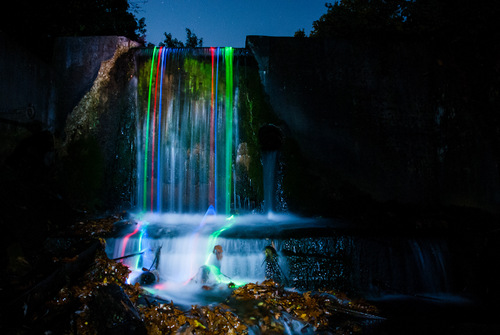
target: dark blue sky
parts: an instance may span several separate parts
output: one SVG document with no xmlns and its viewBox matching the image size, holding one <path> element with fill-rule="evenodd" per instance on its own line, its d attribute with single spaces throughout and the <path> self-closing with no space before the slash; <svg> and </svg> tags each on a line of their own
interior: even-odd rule
<svg viewBox="0 0 500 335">
<path fill-rule="evenodd" d="M 186 38 L 185 28 L 189 28 L 199 37 L 203 38 L 203 46 L 221 46 L 244 47 L 246 35 L 291 36 L 298 30 L 303 28 L 308 35 L 312 27 L 312 23 L 326 12 L 325 2 L 334 2 L 325 0 L 149 0 L 145 3 L 137 2 L 140 6 L 140 11 L 135 15 L 139 18 L 145 16 L 147 28 L 146 40 L 156 45 L 164 40 L 164 32 L 170 33 L 176 38 L 184 42 Z"/>
</svg>

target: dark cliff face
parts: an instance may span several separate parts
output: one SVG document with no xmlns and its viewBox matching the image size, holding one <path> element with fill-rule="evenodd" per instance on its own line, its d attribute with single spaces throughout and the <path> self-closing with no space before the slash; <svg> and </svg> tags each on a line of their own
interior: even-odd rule
<svg viewBox="0 0 500 335">
<path fill-rule="evenodd" d="M 129 49 L 136 44 L 122 37 L 60 39 L 56 45 L 56 51 L 61 55 L 56 58 L 56 65 L 61 71 L 58 93 L 64 97 L 59 100 L 59 113 L 64 120 L 60 146 L 58 148 L 61 172 L 58 177 L 62 190 L 75 206 L 88 209 L 109 210 L 120 208 L 130 208 L 133 197 L 135 162 L 135 78 L 134 80 L 135 64 L 134 51 Z"/>
<path fill-rule="evenodd" d="M 8 198 L 16 199 L 16 194 L 26 194 L 21 188 L 36 189 L 41 186 L 52 196 L 61 198 L 73 207 L 79 209 L 98 209 L 102 210 L 129 207 L 132 200 L 135 156 L 134 146 L 135 128 L 135 91 L 133 74 L 135 70 L 134 54 L 130 49 L 135 43 L 124 38 L 115 36 L 101 37 L 61 38 L 49 40 L 42 50 L 19 45 L 2 34 L 0 41 L 4 47 L 0 56 L 0 67 L 8 69 L 9 79 L 2 84 L 0 126 L 3 140 L 0 152 L 0 166 L 5 182 L 15 186 L 4 187 L 1 194 Z M 33 197 L 33 202 L 41 201 Z"/>
<path fill-rule="evenodd" d="M 324 215 L 332 211 L 332 204 L 369 198 L 385 202 L 389 201 L 426 206 L 450 205 L 476 208 L 494 212 L 498 211 L 500 199 L 500 146 L 498 118 L 491 112 L 498 103 L 498 97 L 493 97 L 488 91 L 498 91 L 494 81 L 484 82 L 481 89 L 470 89 L 472 79 L 478 76 L 477 67 L 469 68 L 445 52 L 419 40 L 323 40 L 248 36 L 247 45 L 258 62 L 262 82 L 274 112 L 283 122 L 289 144 L 297 147 L 288 156 L 288 181 L 285 175 L 291 208 Z"/>
</svg>

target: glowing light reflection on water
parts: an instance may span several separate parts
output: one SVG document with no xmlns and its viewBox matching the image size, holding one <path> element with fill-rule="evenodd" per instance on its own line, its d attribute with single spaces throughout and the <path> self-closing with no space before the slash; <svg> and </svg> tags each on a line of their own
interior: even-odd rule
<svg viewBox="0 0 500 335">
<path fill-rule="evenodd" d="M 156 251 L 160 250 L 158 266 L 159 282 L 146 288 L 152 294 L 182 304 L 193 304 L 207 299 L 216 301 L 230 291 L 226 285 L 231 282 L 238 286 L 250 282 L 261 282 L 265 280 L 264 257 L 263 249 L 274 241 L 266 236 L 280 229 L 291 229 L 297 226 L 307 224 L 307 220 L 293 215 L 270 213 L 263 215 L 247 215 L 227 217 L 223 215 L 217 215 L 210 209 L 204 214 L 145 213 L 132 215 L 133 221 L 138 222 L 123 238 L 108 239 L 108 254 L 112 259 L 142 252 L 141 254 L 122 260 L 133 271 L 129 277 L 130 284 L 138 281 L 143 268 L 150 269 L 155 261 Z M 212 270 L 209 283 L 212 290 L 208 291 L 202 288 L 200 273 L 202 266 L 209 265 L 215 256 L 212 251 L 216 245 L 222 246 L 223 256 L 218 265 L 220 272 Z M 234 238 L 221 236 L 222 233 L 235 233 L 248 231 L 249 228 L 259 236 L 243 238 Z M 280 241 L 275 241 L 278 249 Z"/>
</svg>

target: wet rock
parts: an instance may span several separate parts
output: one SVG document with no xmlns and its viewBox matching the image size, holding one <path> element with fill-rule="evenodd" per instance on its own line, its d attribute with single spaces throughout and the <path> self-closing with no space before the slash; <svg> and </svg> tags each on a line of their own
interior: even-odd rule
<svg viewBox="0 0 500 335">
<path fill-rule="evenodd" d="M 157 278 L 156 278 L 155 274 L 149 271 L 142 271 L 144 272 L 140 275 L 139 280 L 140 285 L 144 285 L 143 286 L 147 285 L 151 285 L 157 282 Z"/>
</svg>

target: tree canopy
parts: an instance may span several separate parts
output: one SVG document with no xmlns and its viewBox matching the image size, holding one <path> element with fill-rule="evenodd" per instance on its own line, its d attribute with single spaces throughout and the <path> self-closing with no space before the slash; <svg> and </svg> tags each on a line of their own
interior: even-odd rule
<svg viewBox="0 0 500 335">
<path fill-rule="evenodd" d="M 137 19 L 134 14 L 128 0 L 27 0 L 25 1 L 16 1 L 9 3 L 9 7 L 4 10 L 9 12 L 1 22 L 0 30 L 15 37 L 29 39 L 56 36 L 94 36 L 115 35 L 124 36 L 137 41 L 144 39 L 145 29 L 145 18 Z"/>
<path fill-rule="evenodd" d="M 401 5 L 406 1 L 402 0 L 342 0 L 333 4 L 329 3 L 325 4 L 327 8 L 327 13 L 321 16 L 318 20 L 313 22 L 313 30 L 310 36 L 317 37 L 344 36 L 362 34 L 368 31 L 375 31 L 380 32 L 386 30 L 399 30 L 404 16 Z"/>
<path fill-rule="evenodd" d="M 336 37 L 370 35 L 384 33 L 400 33 L 421 35 L 427 37 L 436 37 L 467 36 L 496 33 L 500 27 L 500 21 L 497 16 L 500 12 L 495 0 L 473 1 L 465 0 L 339 0 L 333 4 L 326 3 L 327 12 L 317 20 L 313 22 L 313 30 L 309 36 L 314 37 Z"/>
<path fill-rule="evenodd" d="M 186 28 L 186 42 L 185 44 L 177 39 L 178 38 L 173 38 L 172 34 L 170 33 L 164 33 L 165 38 L 163 42 L 158 45 L 163 46 L 164 46 L 172 48 L 183 48 L 181 47 L 191 48 L 202 47 L 203 45 L 203 38 L 198 38 L 196 34 L 195 34 L 188 28 Z"/>
</svg>

